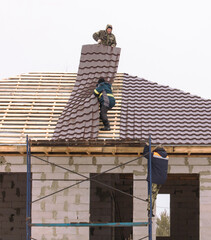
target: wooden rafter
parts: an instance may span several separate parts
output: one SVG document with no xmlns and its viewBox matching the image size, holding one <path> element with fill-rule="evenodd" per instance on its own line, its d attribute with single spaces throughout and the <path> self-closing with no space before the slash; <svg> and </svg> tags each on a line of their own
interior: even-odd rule
<svg viewBox="0 0 211 240">
<path fill-rule="evenodd" d="M 0 143 L 24 143 L 26 135 L 35 140 L 49 140 L 52 136 L 58 119 L 69 98 L 76 79 L 76 74 L 68 73 L 31 73 L 27 74 L 23 74 L 19 76 L 1 80 L 0 83 Z M 106 139 L 115 139 L 119 137 L 120 125 L 119 127 L 121 104 L 121 91 L 123 76 L 123 74 L 117 74 L 113 86 L 113 92 L 117 102 L 115 108 L 107 113 L 111 123 L 111 132 L 99 132 L 99 139 L 105 138 Z"/>
</svg>

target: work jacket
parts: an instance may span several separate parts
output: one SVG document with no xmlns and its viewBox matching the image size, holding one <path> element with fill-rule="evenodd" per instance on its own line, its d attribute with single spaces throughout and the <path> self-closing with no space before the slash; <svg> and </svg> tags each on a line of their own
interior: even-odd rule
<svg viewBox="0 0 211 240">
<path fill-rule="evenodd" d="M 168 157 L 167 153 L 164 148 L 156 148 L 151 154 L 151 167 L 152 183 L 160 184 L 164 184 L 167 178 L 168 164 L 169 157 Z M 145 145 L 143 153 L 143 156 L 148 159 L 149 159 L 149 146 Z M 147 179 L 149 182 L 149 175 L 148 173 Z"/>
<path fill-rule="evenodd" d="M 113 26 L 108 24 L 106 27 L 106 30 L 101 30 L 99 31 L 94 33 L 93 36 L 94 40 L 97 41 L 100 39 L 101 39 L 101 44 L 106 45 L 104 46 L 108 46 L 115 47 L 117 45 L 115 35 L 111 33 L 109 35 L 107 32 L 107 28 L 109 27 L 113 28 L 111 27 Z"/>
<path fill-rule="evenodd" d="M 104 82 L 99 84 L 98 84 L 95 90 L 94 91 L 94 95 L 97 96 L 100 103 L 101 104 L 102 104 L 111 109 L 112 108 L 115 106 L 115 99 L 112 92 L 111 88 L 111 84 L 106 82 Z"/>
</svg>

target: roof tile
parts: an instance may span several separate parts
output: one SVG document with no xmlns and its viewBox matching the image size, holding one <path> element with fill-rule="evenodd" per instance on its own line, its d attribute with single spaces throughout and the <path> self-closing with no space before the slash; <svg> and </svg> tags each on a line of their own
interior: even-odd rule
<svg viewBox="0 0 211 240">
<path fill-rule="evenodd" d="M 108 82 L 113 83 L 117 71 L 119 60 L 120 52 L 120 48 L 114 48 L 106 46 L 96 44 L 94 45 L 84 45 L 82 48 L 80 63 L 76 81 L 72 92 L 68 102 L 61 115 L 56 126 L 54 134 L 52 139 L 90 139 L 98 137 L 99 127 L 99 106 L 98 102 L 96 98 L 93 94 L 93 91 L 100 77 L 104 77 Z"/>
<path fill-rule="evenodd" d="M 68 139 L 80 139 L 88 140 L 96 136 L 95 141 L 97 142 L 106 139 L 118 139 L 131 142 L 135 139 L 147 139 L 150 132 L 154 144 L 161 143 L 168 145 L 211 145 L 211 100 L 207 100 L 176 89 L 165 86 L 159 85 L 137 77 L 130 76 L 126 74 L 117 74 L 113 86 L 117 104 L 108 114 L 111 124 L 112 130 L 108 132 L 98 131 L 99 119 L 97 98 L 88 98 L 87 92 L 92 95 L 93 88 L 90 89 L 86 86 L 94 86 L 100 74 L 96 73 L 85 74 L 77 77 L 76 82 L 76 74 L 68 73 L 29 73 L 7 79 L 0 80 L 0 119 L 1 123 L 0 128 L 0 143 L 25 143 L 25 137 L 28 133 L 30 139 L 39 140 L 47 140 L 51 139 L 59 115 L 60 119 L 57 124 L 57 128 L 63 131 L 57 132 L 63 140 Z M 71 91 L 73 96 L 68 100 Z M 94 65 L 100 61 L 92 61 Z M 73 88 L 77 90 L 72 92 Z M 82 90 L 86 87 L 86 91 Z"/>
<path fill-rule="evenodd" d="M 147 80 L 125 74 L 123 79 L 120 127 L 120 139 L 133 139 L 137 137 L 141 139 L 146 139 L 151 133 L 152 137 L 152 142 L 155 144 L 190 144 L 194 145 L 203 144 L 211 144 L 211 100 L 206 100 L 182 91 L 147 81 Z"/>
</svg>

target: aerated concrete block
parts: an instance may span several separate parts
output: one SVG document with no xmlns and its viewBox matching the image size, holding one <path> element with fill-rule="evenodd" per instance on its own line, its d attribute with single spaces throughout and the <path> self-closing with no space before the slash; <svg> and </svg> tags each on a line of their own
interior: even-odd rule
<svg viewBox="0 0 211 240">
<path fill-rule="evenodd" d="M 73 164 L 86 165 L 92 165 L 93 163 L 93 157 L 89 157 L 85 156 L 83 157 L 72 157 L 73 161 Z"/>
<path fill-rule="evenodd" d="M 210 165 L 209 162 L 208 158 L 199 158 L 193 157 L 195 158 L 189 157 L 188 160 L 189 165 L 194 165 L 195 166 L 200 165 L 198 166 L 203 165 L 208 165 L 209 166 Z"/>
<path fill-rule="evenodd" d="M 171 166 L 169 174 L 170 173 L 190 173 L 189 167 L 187 166 Z"/>
</svg>

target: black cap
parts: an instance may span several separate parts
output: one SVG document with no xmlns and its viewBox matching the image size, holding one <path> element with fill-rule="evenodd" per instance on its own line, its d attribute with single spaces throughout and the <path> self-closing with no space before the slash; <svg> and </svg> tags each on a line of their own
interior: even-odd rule
<svg viewBox="0 0 211 240">
<path fill-rule="evenodd" d="M 103 77 L 100 77 L 98 81 L 98 85 L 99 84 L 106 81 L 104 79 Z"/>
</svg>

